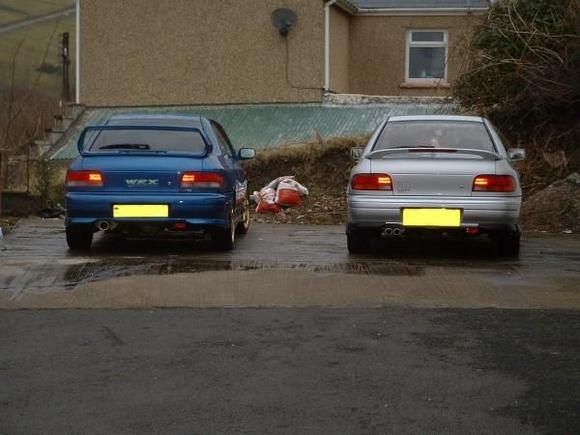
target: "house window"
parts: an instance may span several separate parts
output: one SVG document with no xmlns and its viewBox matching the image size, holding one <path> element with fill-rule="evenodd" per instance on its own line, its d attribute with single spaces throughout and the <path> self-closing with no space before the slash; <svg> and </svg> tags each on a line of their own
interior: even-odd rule
<svg viewBox="0 0 580 435">
<path fill-rule="evenodd" d="M 444 30 L 410 30 L 407 34 L 407 50 L 406 73 L 406 82 L 418 82 L 437 83 L 442 81 L 446 81 L 447 75 L 447 60 L 448 38 L 448 32 Z"/>
</svg>

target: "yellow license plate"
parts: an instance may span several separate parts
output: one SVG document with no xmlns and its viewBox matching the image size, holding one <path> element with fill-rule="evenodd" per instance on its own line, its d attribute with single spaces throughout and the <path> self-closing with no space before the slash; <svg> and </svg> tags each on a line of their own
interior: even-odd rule
<svg viewBox="0 0 580 435">
<path fill-rule="evenodd" d="M 403 209 L 403 226 L 410 226 L 435 227 L 459 227 L 461 223 L 461 210 L 457 209 Z"/>
<path fill-rule="evenodd" d="M 168 205 L 113 205 L 113 218 L 165 218 L 169 216 L 169 209 Z"/>
</svg>

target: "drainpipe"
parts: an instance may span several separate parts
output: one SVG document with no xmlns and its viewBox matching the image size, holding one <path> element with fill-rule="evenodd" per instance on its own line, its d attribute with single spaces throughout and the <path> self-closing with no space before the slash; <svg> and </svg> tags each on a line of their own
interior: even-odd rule
<svg viewBox="0 0 580 435">
<path fill-rule="evenodd" d="M 327 0 L 324 5 L 325 21 L 325 32 L 324 73 L 324 91 L 327 92 L 330 90 L 330 7 L 338 1 L 336 0 Z"/>
<path fill-rule="evenodd" d="M 80 0 L 76 0 L 76 29 L 75 50 L 76 54 L 75 55 L 75 103 L 80 105 L 80 30 Z"/>
</svg>

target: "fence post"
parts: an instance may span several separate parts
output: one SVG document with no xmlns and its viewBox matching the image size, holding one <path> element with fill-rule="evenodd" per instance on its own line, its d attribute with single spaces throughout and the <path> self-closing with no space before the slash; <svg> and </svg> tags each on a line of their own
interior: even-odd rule
<svg viewBox="0 0 580 435">
<path fill-rule="evenodd" d="M 30 195 L 30 178 L 31 172 L 30 168 L 31 158 L 31 154 L 32 144 L 29 144 L 27 149 L 26 170 L 26 193 Z"/>
<path fill-rule="evenodd" d="M 0 148 L 0 216 L 2 216 L 2 194 L 4 187 L 3 167 L 4 165 L 4 150 Z"/>
</svg>

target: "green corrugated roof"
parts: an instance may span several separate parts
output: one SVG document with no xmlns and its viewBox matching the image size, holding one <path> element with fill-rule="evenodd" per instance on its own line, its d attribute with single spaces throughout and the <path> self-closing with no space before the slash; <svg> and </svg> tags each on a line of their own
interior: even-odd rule
<svg viewBox="0 0 580 435">
<path fill-rule="evenodd" d="M 291 104 L 223 106 L 198 106 L 123 108 L 89 108 L 81 123 L 73 126 L 74 132 L 61 149 L 51 155 L 51 159 L 63 160 L 75 158 L 78 154 L 76 145 L 81 129 L 87 125 L 103 125 L 113 114 L 128 113 L 133 114 L 152 113 L 202 115 L 220 122 L 225 128 L 234 144 L 238 148 L 244 146 L 262 149 L 312 141 L 318 133 L 321 137 L 354 136 L 368 134 L 373 131 L 382 120 L 391 115 L 402 115 L 448 113 L 453 109 L 453 105 L 437 103 L 391 103 L 387 104 L 355 105 Z"/>
</svg>

